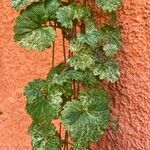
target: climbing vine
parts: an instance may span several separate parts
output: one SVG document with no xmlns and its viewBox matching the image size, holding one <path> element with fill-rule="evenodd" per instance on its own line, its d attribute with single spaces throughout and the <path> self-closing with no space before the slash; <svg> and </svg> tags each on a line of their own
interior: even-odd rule
<svg viewBox="0 0 150 150">
<path fill-rule="evenodd" d="M 52 46 L 57 37 L 56 29 L 58 28 L 62 30 L 64 37 L 69 43 L 69 50 L 70 57 L 51 69 L 48 74 L 46 79 L 36 79 L 28 83 L 24 90 L 24 94 L 27 100 L 26 109 L 33 121 L 29 129 L 29 133 L 32 137 L 32 144 L 33 150 L 55 150 L 68 149 L 66 144 L 70 143 L 70 149 L 75 150 L 88 150 L 90 143 L 98 140 L 108 128 L 110 121 L 110 97 L 108 93 L 104 88 L 102 84 L 103 80 L 113 83 L 118 80 L 120 74 L 118 64 L 114 58 L 115 55 L 121 47 L 121 40 L 120 31 L 117 26 L 115 10 L 121 5 L 121 0 L 93 0 L 97 6 L 101 9 L 110 17 L 110 22 L 98 24 L 94 18 L 92 7 L 91 9 L 89 5 L 86 5 L 86 0 L 83 4 L 74 0 L 65 1 L 61 0 L 12 0 L 12 7 L 20 11 L 20 15 L 18 16 L 14 30 L 15 34 L 14 39 L 18 42 L 20 46 L 31 50 L 42 51 Z M 63 139 L 60 133 L 56 129 L 53 123 L 54 119 L 60 119 L 65 128 L 67 136 L 69 135 L 70 140 Z M 79 91 L 75 92 L 73 84 L 77 85 L 81 88 Z"/>
</svg>

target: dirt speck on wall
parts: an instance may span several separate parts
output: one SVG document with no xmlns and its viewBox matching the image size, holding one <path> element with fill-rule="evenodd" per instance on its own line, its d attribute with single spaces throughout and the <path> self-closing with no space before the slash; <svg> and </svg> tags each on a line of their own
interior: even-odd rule
<svg viewBox="0 0 150 150">
<path fill-rule="evenodd" d="M 117 144 L 117 146 L 112 141 L 108 135 L 104 136 L 101 142 L 98 142 L 92 146 L 94 150 L 117 150 L 118 146 L 118 150 L 150 150 L 150 43 L 150 0 L 123 0 L 123 5 L 119 12 L 119 24 L 122 29 L 123 45 L 122 49 L 118 55 L 118 59 L 121 66 L 121 77 L 119 81 L 110 87 L 110 90 L 112 94 L 113 102 L 113 106 L 112 106 L 114 114 L 119 118 L 120 129 L 116 135 L 112 135 L 112 137 Z M 1 0 L 0 3 L 0 111 L 3 112 L 0 116 L 0 150 L 31 150 L 31 139 L 27 132 L 28 128 L 30 125 L 31 121 L 30 117 L 26 114 L 25 107 L 25 98 L 23 95 L 23 87 L 30 81 L 36 78 L 45 78 L 50 66 L 51 56 L 51 50 L 47 50 L 39 53 L 38 52 L 28 51 L 19 47 L 17 43 L 14 42 L 13 37 L 13 27 L 18 13 L 10 7 L 10 0 Z M 61 37 L 58 30 L 58 41 L 56 44 L 56 63 L 62 61 Z"/>
</svg>

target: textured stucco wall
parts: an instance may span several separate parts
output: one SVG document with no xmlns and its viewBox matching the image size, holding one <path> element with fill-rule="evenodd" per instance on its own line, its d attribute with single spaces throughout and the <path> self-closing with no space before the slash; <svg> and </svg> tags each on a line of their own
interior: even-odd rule
<svg viewBox="0 0 150 150">
<path fill-rule="evenodd" d="M 98 142 L 92 146 L 94 150 L 150 150 L 150 53 L 149 51 L 150 47 L 149 43 L 150 39 L 150 0 L 123 0 L 123 5 L 119 13 L 119 24 L 122 29 L 123 47 L 118 56 L 121 67 L 121 77 L 119 82 L 110 87 L 110 91 L 112 92 L 113 102 L 113 111 L 115 115 L 119 117 L 120 129 L 116 135 L 112 134 L 112 137 L 116 143 L 117 147 L 107 134 L 103 137 L 102 142 Z M 44 78 L 46 75 L 49 69 L 51 58 L 51 49 L 41 53 L 33 52 L 29 52 L 19 47 L 13 40 L 13 27 L 18 13 L 10 7 L 10 0 L 1 0 L 0 3 L 0 109 L 3 113 L 0 117 L 0 150 L 31 150 L 31 141 L 30 137 L 27 133 L 28 126 L 30 125 L 31 120 L 24 110 L 25 104 L 25 99 L 23 96 L 23 87 L 32 79 L 40 77 Z M 61 43 L 59 39 L 57 46 L 56 63 L 62 59 L 62 49 L 60 49 Z M 61 39 L 60 35 L 58 38 Z"/>
</svg>

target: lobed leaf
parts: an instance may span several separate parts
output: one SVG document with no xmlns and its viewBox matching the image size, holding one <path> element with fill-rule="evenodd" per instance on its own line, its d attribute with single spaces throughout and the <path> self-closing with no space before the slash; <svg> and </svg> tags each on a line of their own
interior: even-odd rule
<svg viewBox="0 0 150 150">
<path fill-rule="evenodd" d="M 107 61 L 96 64 L 96 66 L 95 66 L 93 71 L 94 75 L 99 75 L 99 77 L 101 80 L 106 79 L 106 80 L 111 82 L 113 83 L 118 80 L 119 75 L 120 77 L 119 67 L 117 63 L 115 61 L 111 60 L 107 60 Z"/>
<path fill-rule="evenodd" d="M 15 28 L 14 26 L 15 37 L 14 37 L 16 41 L 20 44 L 20 46 L 30 49 L 34 49 L 40 51 L 44 50 L 44 49 L 49 47 L 53 42 L 55 38 L 55 30 L 51 27 L 48 26 L 48 27 L 45 26 L 46 22 L 50 19 L 49 9 L 45 9 L 44 4 L 42 3 L 35 3 L 25 9 L 27 10 L 22 11 L 21 15 L 17 18 Z"/>
<path fill-rule="evenodd" d="M 91 55 L 84 53 L 79 53 L 81 54 L 77 54 L 73 57 L 69 58 L 68 62 L 71 67 L 74 67 L 75 70 L 79 70 L 79 69 L 84 71 L 85 70 L 92 67 L 95 63 L 95 62 Z"/>
<path fill-rule="evenodd" d="M 107 94 L 105 90 L 101 89 L 90 89 L 88 90 L 82 91 L 79 96 L 79 100 L 78 101 L 74 101 L 68 102 L 67 103 L 64 107 L 64 109 L 61 114 L 62 114 L 62 121 L 64 124 L 66 129 L 70 134 L 70 135 L 74 142 L 86 147 L 89 143 L 99 139 L 99 138 L 104 132 L 108 126 L 109 120 L 109 99 Z"/>
<path fill-rule="evenodd" d="M 40 123 L 33 122 L 30 128 L 29 129 L 29 133 L 31 134 L 32 138 L 32 149 L 35 150 L 60 150 L 62 145 L 62 143 L 57 134 L 56 131 L 55 127 L 51 124 L 49 123 L 43 124 L 45 123 L 41 124 L 38 124 Z"/>
<path fill-rule="evenodd" d="M 52 90 L 48 90 L 48 88 L 47 84 L 45 80 L 37 79 L 29 83 L 25 88 L 24 96 L 25 95 L 27 99 L 27 101 L 26 108 L 28 113 L 31 115 L 32 119 L 38 122 L 49 121 L 50 121 L 55 118 L 57 118 L 59 113 L 61 109 L 61 105 L 63 101 L 61 95 L 62 97 L 62 92 L 59 91 L 54 89 Z"/>
<path fill-rule="evenodd" d="M 57 14 L 56 16 L 58 21 L 61 25 L 63 27 L 68 28 L 72 28 L 74 23 L 74 20 L 77 19 L 78 21 L 82 19 L 85 21 L 91 16 L 91 14 L 89 10 L 85 7 L 83 6 L 79 6 L 74 3 L 67 6 L 64 6 L 58 9 Z"/>
<path fill-rule="evenodd" d="M 87 52 L 87 50 L 91 51 L 91 50 L 96 48 L 99 47 L 99 46 L 103 39 L 103 33 L 99 32 L 99 31 L 93 23 L 92 25 L 88 26 L 85 31 L 85 34 L 81 33 L 77 35 L 77 38 L 76 38 L 71 41 L 70 50 L 73 51 L 77 51 L 77 52 L 82 50 L 86 50 Z"/>
</svg>

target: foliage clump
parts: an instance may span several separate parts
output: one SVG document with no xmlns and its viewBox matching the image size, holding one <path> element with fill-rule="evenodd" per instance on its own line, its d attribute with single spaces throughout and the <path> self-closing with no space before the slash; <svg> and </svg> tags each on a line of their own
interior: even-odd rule
<svg viewBox="0 0 150 150">
<path fill-rule="evenodd" d="M 74 150 L 87 150 L 90 143 L 99 139 L 109 126 L 110 118 L 110 98 L 108 92 L 104 89 L 100 83 L 104 80 L 113 83 L 117 81 L 120 75 L 118 63 L 114 59 L 115 54 L 117 53 L 121 46 L 121 38 L 120 31 L 117 27 L 115 20 L 112 20 L 113 23 L 100 25 L 97 24 L 93 17 L 93 13 L 90 7 L 73 1 L 66 2 L 59 0 L 12 0 L 12 6 L 18 10 L 20 10 L 20 14 L 17 19 L 14 29 L 15 34 L 14 39 L 23 47 L 32 50 L 42 51 L 52 46 L 53 43 L 57 34 L 55 29 L 58 28 L 62 30 L 65 34 L 66 39 L 70 41 L 69 51 L 74 54 L 66 62 L 62 62 L 51 70 L 49 72 L 46 79 L 36 79 L 28 83 L 24 91 L 27 101 L 26 106 L 26 110 L 33 120 L 33 122 L 29 130 L 32 137 L 32 144 L 33 150 L 61 150 L 62 146 L 66 144 L 57 131 L 52 123 L 53 119 L 60 119 L 73 142 L 71 149 Z M 95 0 L 95 4 L 109 14 L 115 14 L 116 9 L 120 6 L 122 0 L 113 0 L 109 1 L 105 0 Z M 72 82 L 74 82 L 84 87 L 74 96 L 74 92 Z M 75 32 L 77 27 L 83 27 L 79 33 Z"/>
</svg>

